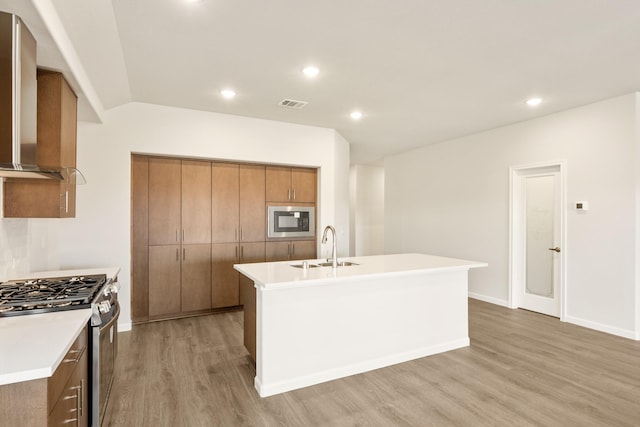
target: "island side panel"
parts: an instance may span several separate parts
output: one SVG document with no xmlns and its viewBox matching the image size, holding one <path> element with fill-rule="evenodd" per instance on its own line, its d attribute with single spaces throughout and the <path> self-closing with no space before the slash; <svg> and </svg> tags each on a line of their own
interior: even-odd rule
<svg viewBox="0 0 640 427">
<path fill-rule="evenodd" d="M 357 278 L 345 283 L 328 280 L 321 285 L 265 289 L 257 286 L 257 357 L 255 385 L 259 393 L 263 397 L 470 345 L 468 331 L 467 288 L 468 269 L 435 273 L 426 272 L 410 276 Z"/>
</svg>

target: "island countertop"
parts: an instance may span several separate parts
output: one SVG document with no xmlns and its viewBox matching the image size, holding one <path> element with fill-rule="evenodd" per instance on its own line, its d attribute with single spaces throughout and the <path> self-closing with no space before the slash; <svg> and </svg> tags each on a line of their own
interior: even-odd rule
<svg viewBox="0 0 640 427">
<path fill-rule="evenodd" d="M 89 321 L 92 310 L 88 309 L 67 310 L 40 314 L 32 314 L 4 317 L 0 318 L 0 385 L 3 385 L 49 377 L 55 372 L 63 357 Z M 120 268 L 103 268 L 61 270 L 29 273 L 20 275 L 17 279 L 30 279 L 105 274 L 112 279 L 116 277 Z"/>
<path fill-rule="evenodd" d="M 414 254 L 399 254 L 341 258 L 340 261 L 349 261 L 358 265 L 342 266 L 335 269 L 330 266 L 322 267 L 315 267 L 304 269 L 291 266 L 300 265 L 303 261 L 288 261 L 259 263 L 235 264 L 234 268 L 255 282 L 257 287 L 267 289 L 284 288 L 292 286 L 311 286 L 331 282 L 350 281 L 356 278 L 373 276 L 384 277 L 409 275 L 459 270 L 467 270 L 471 268 L 486 267 L 488 263 L 431 255 L 412 253 Z M 316 264 L 327 260 L 306 260 L 310 264 Z"/>
</svg>

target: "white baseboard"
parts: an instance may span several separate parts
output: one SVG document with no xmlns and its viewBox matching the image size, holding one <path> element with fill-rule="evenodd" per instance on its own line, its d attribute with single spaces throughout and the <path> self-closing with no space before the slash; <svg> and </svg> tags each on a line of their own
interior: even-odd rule
<svg viewBox="0 0 640 427">
<path fill-rule="evenodd" d="M 468 296 L 471 298 L 478 300 L 505 307 L 510 308 L 507 300 L 504 300 L 476 293 L 470 292 L 469 291 Z"/>
<path fill-rule="evenodd" d="M 470 342 L 468 337 L 404 353 L 396 354 L 346 366 L 339 367 L 310 375 L 294 378 L 269 384 L 262 383 L 256 375 L 254 380 L 254 385 L 260 396 L 265 397 L 341 378 L 377 369 L 427 356 L 469 346 Z"/>
<path fill-rule="evenodd" d="M 122 323 L 118 322 L 118 332 L 123 332 L 130 331 L 132 328 L 132 323 L 130 322 L 124 322 Z"/>
<path fill-rule="evenodd" d="M 565 322 L 570 323 L 587 328 L 630 339 L 635 340 L 640 340 L 639 334 L 632 330 L 628 330 L 619 328 L 604 324 L 583 319 L 567 315 L 564 319 Z"/>
</svg>

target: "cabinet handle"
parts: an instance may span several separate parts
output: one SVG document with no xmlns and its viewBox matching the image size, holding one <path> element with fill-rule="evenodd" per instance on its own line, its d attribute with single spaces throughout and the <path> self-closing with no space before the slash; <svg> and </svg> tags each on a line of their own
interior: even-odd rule
<svg viewBox="0 0 640 427">
<path fill-rule="evenodd" d="M 296 198 L 296 192 L 294 187 L 293 192 L 293 199 L 295 202 Z"/>
<path fill-rule="evenodd" d="M 183 261 L 186 260 L 186 248 L 183 248 Z"/>
<path fill-rule="evenodd" d="M 291 245 L 292 249 L 291 254 L 293 256 L 295 256 L 295 244 L 292 243 Z"/>
<path fill-rule="evenodd" d="M 237 227 L 234 231 L 234 241 L 238 241 L 238 230 Z"/>
<path fill-rule="evenodd" d="M 180 249 L 176 248 L 176 261 L 179 261 L 179 250 Z"/>
<path fill-rule="evenodd" d="M 78 363 L 80 358 L 80 355 L 79 355 L 75 358 L 64 358 L 62 361 L 62 363 Z M 69 354 L 69 355 L 73 353 L 80 353 L 79 349 L 74 351 L 70 351 Z"/>
<path fill-rule="evenodd" d="M 235 258 L 237 261 L 238 257 L 238 246 L 236 246 L 235 249 Z"/>
<path fill-rule="evenodd" d="M 288 191 L 288 200 L 291 200 L 291 188 L 289 188 Z"/>
<path fill-rule="evenodd" d="M 75 422 L 77 426 L 79 422 L 79 419 L 77 418 L 73 418 L 71 419 L 67 419 L 62 422 L 62 424 L 68 424 L 73 423 Z"/>
<path fill-rule="evenodd" d="M 287 254 L 288 252 L 288 257 L 290 257 L 291 253 L 291 243 L 288 243 L 288 247 Z"/>
<path fill-rule="evenodd" d="M 241 246 L 240 249 L 240 260 L 244 260 L 243 250 L 243 246 Z"/>
<path fill-rule="evenodd" d="M 182 242 L 186 241 L 185 240 L 185 231 L 186 230 L 182 229 Z"/>
<path fill-rule="evenodd" d="M 67 189 L 65 192 L 65 212 L 68 213 L 69 211 L 69 193 Z"/>
<path fill-rule="evenodd" d="M 180 241 L 178 239 L 178 231 L 176 228 L 176 233 L 175 240 L 176 242 Z"/>
<path fill-rule="evenodd" d="M 82 416 L 83 414 L 83 397 L 84 383 L 84 379 L 81 379 L 80 385 L 71 387 L 71 389 L 76 391 L 77 400 L 78 402 L 77 407 L 79 415 Z"/>
<path fill-rule="evenodd" d="M 244 229 L 240 228 L 240 233 L 239 233 L 240 235 L 240 239 L 238 240 L 242 241 L 243 239 L 243 230 Z"/>
</svg>

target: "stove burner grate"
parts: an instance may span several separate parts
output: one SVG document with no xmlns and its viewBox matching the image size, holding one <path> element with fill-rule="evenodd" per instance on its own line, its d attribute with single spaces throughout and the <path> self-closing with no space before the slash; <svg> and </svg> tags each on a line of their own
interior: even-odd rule
<svg viewBox="0 0 640 427">
<path fill-rule="evenodd" d="M 89 307 L 94 297 L 100 290 L 106 279 L 106 275 L 52 278 L 12 281 L 0 284 L 0 316 L 45 312 L 69 309 Z"/>
</svg>

